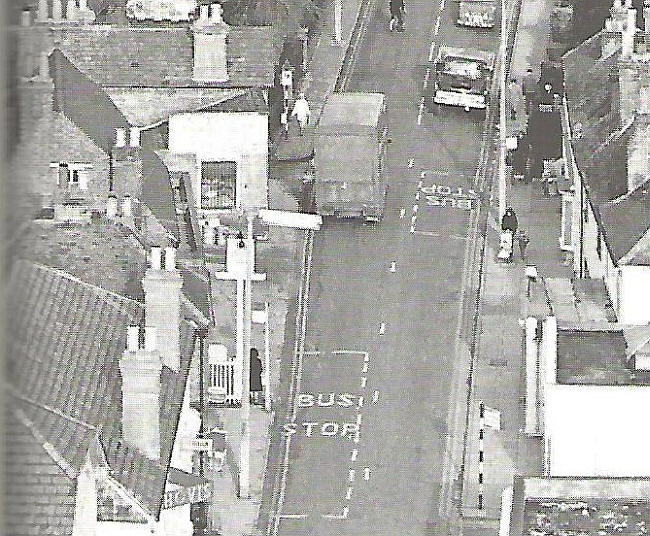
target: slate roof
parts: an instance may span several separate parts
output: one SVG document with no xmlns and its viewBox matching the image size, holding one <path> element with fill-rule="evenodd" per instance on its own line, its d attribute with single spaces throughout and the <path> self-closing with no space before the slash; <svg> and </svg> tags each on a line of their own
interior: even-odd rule
<svg viewBox="0 0 650 536">
<path fill-rule="evenodd" d="M 598 198 L 601 190 L 600 182 L 603 176 L 597 175 L 591 176 L 600 163 L 599 159 L 591 160 L 591 156 L 605 144 L 616 138 L 616 134 L 621 128 L 619 112 L 619 95 L 617 61 L 618 54 L 614 54 L 605 59 L 601 57 L 601 31 L 563 56 L 566 94 L 570 121 L 574 139 L 573 144 L 574 153 L 579 167 L 585 176 L 585 180 Z M 626 182 L 628 177 L 614 176 L 614 180 Z M 611 188 L 616 191 L 621 190 L 618 183 Z"/>
<path fill-rule="evenodd" d="M 12 312 L 8 326 L 12 335 L 7 348 L 9 382 L 21 397 L 12 404 L 23 412 L 43 439 L 35 442 L 36 452 L 13 449 L 13 465 L 27 484 L 39 475 L 40 468 L 34 461 L 46 462 L 46 456 L 63 459 L 71 469 L 62 480 L 61 489 L 47 489 L 35 485 L 13 499 L 15 511 L 32 509 L 31 495 L 40 496 L 42 502 L 52 503 L 73 484 L 74 472 L 97 432 L 115 478 L 140 500 L 145 508 L 155 516 L 159 515 L 162 499 L 195 339 L 195 324 L 181 321 L 181 370 L 177 372 L 163 366 L 160 397 L 161 454 L 159 462 L 152 462 L 136 449 L 124 444 L 121 437 L 121 378 L 119 360 L 126 346 L 126 327 L 140 323 L 144 313 L 142 304 L 83 282 L 59 270 L 26 261 L 16 261 L 10 280 L 9 302 Z M 43 520 L 46 525 L 39 534 L 55 534 L 56 529 Z M 29 531 L 29 519 L 23 516 L 20 530 Z"/>
<path fill-rule="evenodd" d="M 178 240 L 179 236 L 175 203 L 168 169 L 157 154 L 150 148 L 140 147 L 140 156 L 142 163 L 142 172 L 143 180 L 141 196 L 141 201 L 147 205 L 160 224 Z"/>
<path fill-rule="evenodd" d="M 272 39 L 272 26 L 231 27 L 227 39 L 227 64 L 230 80 L 226 82 L 196 82 L 192 80 L 193 50 L 192 30 L 188 28 L 131 28 L 93 25 L 91 26 L 63 27 L 53 30 L 59 42 L 58 46 L 73 63 L 97 85 L 113 87 L 271 87 L 274 81 L 274 55 Z"/>
<path fill-rule="evenodd" d="M 600 218 L 606 243 L 615 263 L 617 262 L 633 248 L 650 229 L 650 183 L 646 182 L 629 194 L 599 206 Z"/>
</svg>

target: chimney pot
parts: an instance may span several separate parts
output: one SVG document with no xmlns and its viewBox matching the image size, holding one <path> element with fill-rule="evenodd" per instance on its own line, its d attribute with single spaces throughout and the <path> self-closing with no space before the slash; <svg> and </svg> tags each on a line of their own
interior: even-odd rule
<svg viewBox="0 0 650 536">
<path fill-rule="evenodd" d="M 31 25 L 31 12 L 28 10 L 23 10 L 21 16 L 21 26 L 26 27 L 32 26 Z"/>
<path fill-rule="evenodd" d="M 210 15 L 211 23 L 216 24 L 223 24 L 222 12 L 223 14 L 223 9 L 220 3 L 215 3 L 210 6 Z"/>
<path fill-rule="evenodd" d="M 86 10 L 88 9 L 87 4 L 87 0 L 79 0 L 79 10 Z"/>
<path fill-rule="evenodd" d="M 161 248 L 156 246 L 151 248 L 151 268 L 154 270 L 161 270 Z"/>
<path fill-rule="evenodd" d="M 65 19 L 73 21 L 77 20 L 77 8 L 76 1 L 74 0 L 68 0 L 66 7 L 66 12 Z"/>
<path fill-rule="evenodd" d="M 117 211 L 118 205 L 117 198 L 112 194 L 108 196 L 107 205 L 107 217 L 109 220 L 113 220 L 116 218 L 118 210 Z"/>
<path fill-rule="evenodd" d="M 63 17 L 62 16 L 62 0 L 52 0 L 52 19 L 56 22 L 61 21 Z"/>
<path fill-rule="evenodd" d="M 165 270 L 170 272 L 176 270 L 176 259 L 175 261 L 176 253 L 176 249 L 172 247 L 165 247 Z"/>
<path fill-rule="evenodd" d="M 129 326 L 127 332 L 127 350 L 130 352 L 136 352 L 139 348 L 139 326 Z"/>
<path fill-rule="evenodd" d="M 134 148 L 140 146 L 140 129 L 137 127 L 131 127 L 130 132 L 130 146 Z"/>
<path fill-rule="evenodd" d="M 144 349 L 147 351 L 156 351 L 156 339 L 157 335 L 155 327 L 147 326 L 144 331 Z"/>
<path fill-rule="evenodd" d="M 206 5 L 201 5 L 200 8 L 200 20 L 203 21 L 207 21 L 209 17 L 209 10 L 210 6 Z"/>
<path fill-rule="evenodd" d="M 125 147 L 126 143 L 126 130 L 127 129 L 118 127 L 117 129 L 116 127 L 116 137 L 115 146 L 119 148 L 124 147 Z"/>
</svg>

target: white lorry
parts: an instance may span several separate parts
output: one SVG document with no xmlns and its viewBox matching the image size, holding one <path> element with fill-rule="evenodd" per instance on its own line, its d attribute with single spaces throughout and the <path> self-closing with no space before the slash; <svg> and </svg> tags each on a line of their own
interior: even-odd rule
<svg viewBox="0 0 650 536">
<path fill-rule="evenodd" d="M 459 0 L 458 5 L 459 9 L 458 14 L 457 24 L 464 26 L 483 28 L 493 28 L 495 24 L 496 0 Z"/>
</svg>

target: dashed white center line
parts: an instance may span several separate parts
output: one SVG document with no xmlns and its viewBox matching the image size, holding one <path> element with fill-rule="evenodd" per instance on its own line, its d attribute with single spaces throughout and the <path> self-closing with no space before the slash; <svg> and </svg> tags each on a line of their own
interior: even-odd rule
<svg viewBox="0 0 650 536">
<path fill-rule="evenodd" d="M 385 334 L 386 328 L 386 324 L 383 322 L 381 322 L 379 330 L 379 334 L 381 335 Z"/>
<path fill-rule="evenodd" d="M 403 219 L 405 215 L 405 209 L 403 208 L 401 209 L 400 210 L 400 219 Z"/>
<path fill-rule="evenodd" d="M 349 481 L 352 482 L 354 481 L 355 477 L 355 471 L 354 469 L 350 469 L 349 472 Z"/>
<path fill-rule="evenodd" d="M 369 355 L 366 353 L 364 356 L 364 362 L 368 362 L 369 360 Z"/>
<path fill-rule="evenodd" d="M 346 500 L 350 500 L 352 495 L 353 488 L 351 486 L 347 488 L 346 496 Z"/>
<path fill-rule="evenodd" d="M 417 213 L 419 209 L 419 205 L 418 204 L 414 204 L 413 207 L 413 212 L 416 213 Z"/>
<path fill-rule="evenodd" d="M 363 407 L 364 402 L 364 398 L 363 396 L 359 396 L 358 403 L 358 407 L 361 408 Z"/>
<path fill-rule="evenodd" d="M 349 507 L 347 506 L 346 505 L 343 509 L 343 513 L 342 518 L 345 519 L 348 517 L 349 511 Z"/>
<path fill-rule="evenodd" d="M 425 90 L 427 89 L 430 76 L 430 68 L 427 68 L 425 74 L 425 76 L 423 84 L 423 90 Z"/>
<path fill-rule="evenodd" d="M 373 394 L 372 402 L 375 403 L 379 400 L 379 391 L 377 390 L 375 390 Z"/>
<path fill-rule="evenodd" d="M 430 47 L 429 57 L 428 60 L 429 62 L 433 61 L 433 58 L 435 46 L 435 41 L 432 41 Z"/>
<path fill-rule="evenodd" d="M 414 160 L 412 157 L 410 160 L 409 158 L 408 164 L 408 168 L 412 168 L 414 165 Z"/>
<path fill-rule="evenodd" d="M 361 380 L 361 387 L 364 388 L 366 387 L 367 379 L 368 378 L 364 376 Z"/>
<path fill-rule="evenodd" d="M 364 478 L 366 481 L 369 480 L 370 476 L 370 468 L 366 467 L 365 469 L 364 467 Z"/>
<path fill-rule="evenodd" d="M 411 219 L 412 226 L 413 225 L 414 225 L 417 218 L 417 215 L 414 214 Z"/>
<path fill-rule="evenodd" d="M 396 261 L 392 261 L 390 267 L 390 271 L 391 273 L 395 273 L 396 271 Z"/>
<path fill-rule="evenodd" d="M 439 15 L 436 21 L 436 23 L 434 32 L 434 36 L 437 36 L 439 30 L 440 24 L 441 18 L 440 20 L 440 15 Z"/>
<path fill-rule="evenodd" d="M 418 184 L 418 189 L 421 189 L 423 186 L 423 182 L 421 179 Z"/>
<path fill-rule="evenodd" d="M 362 415 L 359 413 L 358 413 L 356 418 L 356 422 L 357 426 L 360 426 L 362 418 Z"/>
<path fill-rule="evenodd" d="M 410 229 L 410 233 L 413 234 L 415 233 L 415 229 L 414 225 L 411 225 Z"/>
<path fill-rule="evenodd" d="M 351 455 L 351 461 L 356 461 L 358 453 L 358 451 L 357 449 L 353 449 Z"/>
<path fill-rule="evenodd" d="M 417 192 L 415 197 L 416 201 L 419 201 L 420 199 L 420 191 Z"/>
<path fill-rule="evenodd" d="M 417 122 L 418 125 L 421 125 L 422 117 L 424 112 L 425 104 L 425 99 L 426 98 L 422 97 L 420 102 L 418 115 Z"/>
<path fill-rule="evenodd" d="M 368 363 L 366 362 L 364 362 L 362 370 L 362 372 L 366 373 L 367 371 L 368 373 Z"/>
</svg>

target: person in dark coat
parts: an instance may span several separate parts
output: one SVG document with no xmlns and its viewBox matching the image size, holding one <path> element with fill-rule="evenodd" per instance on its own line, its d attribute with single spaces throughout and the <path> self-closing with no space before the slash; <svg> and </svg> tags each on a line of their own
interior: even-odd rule
<svg viewBox="0 0 650 536">
<path fill-rule="evenodd" d="M 392 32 L 395 28 L 398 31 L 404 31 L 404 15 L 405 11 L 404 0 L 390 0 L 390 10 L 391 14 L 390 29 Z"/>
<path fill-rule="evenodd" d="M 514 210 L 510 206 L 506 210 L 501 222 L 501 227 L 504 231 L 508 230 L 512 232 L 513 237 L 514 239 L 518 226 L 518 220 Z"/>
<path fill-rule="evenodd" d="M 530 149 L 527 135 L 522 132 L 518 134 L 517 147 L 512 156 L 513 176 L 523 178 L 525 181 L 526 167 Z"/>
<path fill-rule="evenodd" d="M 258 403 L 260 393 L 262 390 L 262 383 L 261 376 L 263 368 L 261 360 L 259 357 L 259 351 L 255 348 L 251 348 L 250 355 L 250 368 L 249 381 L 250 379 L 249 387 L 253 403 Z"/>
</svg>

